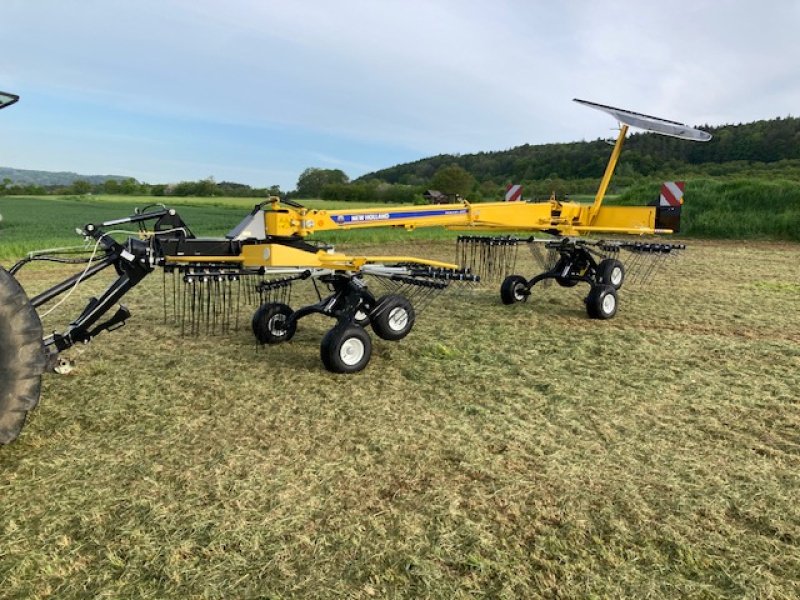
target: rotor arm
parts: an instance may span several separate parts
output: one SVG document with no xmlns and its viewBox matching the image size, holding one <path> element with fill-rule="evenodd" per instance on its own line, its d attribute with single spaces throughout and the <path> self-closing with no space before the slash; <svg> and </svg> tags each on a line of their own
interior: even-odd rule
<svg viewBox="0 0 800 600">
<path fill-rule="evenodd" d="M 35 307 L 65 291 L 73 289 L 87 278 L 113 265 L 119 274 L 118 278 L 112 282 L 99 298 L 91 298 L 82 312 L 68 327 L 63 333 L 55 332 L 44 340 L 45 348 L 54 348 L 56 352 L 61 352 L 80 342 L 88 342 L 100 332 L 114 329 L 122 325 L 131 314 L 122 304 L 110 319 L 97 325 L 101 318 L 126 294 L 154 269 L 147 258 L 147 246 L 138 240 L 132 240 L 127 249 L 123 248 L 124 256 L 114 251 L 90 269 L 69 279 L 34 299 Z"/>
<path fill-rule="evenodd" d="M 99 298 L 91 298 L 79 316 L 62 332 L 55 332 L 44 339 L 44 346 L 54 354 L 63 351 L 80 342 L 88 342 L 100 332 L 121 327 L 130 316 L 129 310 L 122 304 L 110 319 L 100 323 L 101 318 L 128 292 L 153 271 L 155 260 L 153 249 L 144 241 L 131 237 L 121 244 L 104 231 L 102 227 L 161 218 L 170 212 L 165 210 L 105 222 L 99 225 L 87 224 L 82 231 L 86 236 L 95 239 L 97 246 L 104 247 L 105 255 L 98 262 L 88 265 L 85 270 L 70 277 L 30 300 L 33 306 L 38 307 L 64 293 L 68 295 L 84 281 L 113 266 L 118 274 L 118 278 L 110 284 Z"/>
</svg>

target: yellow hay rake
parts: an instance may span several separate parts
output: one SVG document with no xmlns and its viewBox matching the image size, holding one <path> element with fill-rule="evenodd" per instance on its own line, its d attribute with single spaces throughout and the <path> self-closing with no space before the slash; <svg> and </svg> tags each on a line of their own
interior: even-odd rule
<svg viewBox="0 0 800 600">
<path fill-rule="evenodd" d="M 168 305 L 184 333 L 224 332 L 237 326 L 242 306 L 258 306 L 249 321 L 258 344 L 278 344 L 292 339 L 300 319 L 318 313 L 336 320 L 320 343 L 320 356 L 325 367 L 332 372 L 353 373 L 365 368 L 370 359 L 372 343 L 366 327 L 384 340 L 397 341 L 408 335 L 422 306 L 454 282 L 476 282 L 480 276 L 502 280 L 501 297 L 505 304 L 527 300 L 535 283 L 554 279 L 567 288 L 582 282 L 590 285 L 586 311 L 594 318 L 611 318 L 617 311 L 617 293 L 627 273 L 617 255 L 625 249 L 637 260 L 650 256 L 657 262 L 682 250 L 682 245 L 581 238 L 588 233 L 646 235 L 677 232 L 681 207 L 641 206 L 604 206 L 603 201 L 629 126 L 704 142 L 709 134 L 669 121 L 601 105 L 578 101 L 611 114 L 623 124 L 593 204 L 560 201 L 471 203 L 348 210 L 315 210 L 273 197 L 257 206 L 225 238 L 197 238 L 174 210 L 156 206 L 119 219 L 85 225 L 78 231 L 89 243 L 88 248 L 66 257 L 50 251 L 32 252 L 7 270 L 0 267 L 0 442 L 11 442 L 20 433 L 27 411 L 37 405 L 42 372 L 54 366 L 59 353 L 125 324 L 131 313 L 122 305 L 106 317 L 126 293 L 156 269 L 164 271 L 165 311 Z M 337 252 L 332 246 L 306 240 L 312 233 L 385 226 L 410 229 L 438 226 L 470 232 L 459 237 L 455 262 L 450 263 L 413 256 L 360 255 Z M 99 297 L 90 299 L 81 313 L 62 330 L 44 338 L 38 311 L 60 296 L 71 294 L 80 284 L 111 267 L 118 276 Z M 79 272 L 30 299 L 16 280 L 16 274 L 29 263 L 44 260 L 82 264 Z M 542 256 L 543 272 L 530 279 L 513 273 L 517 248 L 525 244 Z M 309 281 L 317 292 L 317 302 L 293 310 L 289 305 L 292 286 Z M 477 232 L 545 232 L 551 239 L 473 235 Z M 111 228 L 138 226 L 139 233 L 119 242 Z M 0 93 L 0 108 L 16 102 L 17 96 Z M 374 295 L 365 277 L 379 285 L 386 294 Z"/>
</svg>

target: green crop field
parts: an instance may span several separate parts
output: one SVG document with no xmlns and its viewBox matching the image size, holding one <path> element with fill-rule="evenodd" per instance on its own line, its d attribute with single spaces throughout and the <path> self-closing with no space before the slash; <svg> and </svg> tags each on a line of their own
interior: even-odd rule
<svg viewBox="0 0 800 600">
<path fill-rule="evenodd" d="M 800 242 L 800 182 L 792 180 L 753 178 L 729 180 L 703 179 L 691 179 L 686 182 L 686 200 L 683 213 L 684 225 L 682 233 L 693 237 L 708 238 L 761 239 L 778 239 Z M 643 204 L 642 199 L 657 198 L 661 182 L 633 185 L 617 200 L 624 204 Z"/>
<path fill-rule="evenodd" d="M 175 208 L 196 234 L 203 236 L 220 236 L 231 230 L 260 200 L 248 198 L 168 198 L 117 196 L 86 196 L 0 197 L 0 258 L 8 259 L 20 257 L 26 253 L 36 249 L 81 244 L 83 239 L 75 234 L 75 229 L 89 223 L 96 223 L 130 215 L 138 208 L 144 208 L 158 201 L 167 201 L 170 208 Z M 373 207 L 381 205 L 337 202 L 324 202 L 317 200 L 303 200 L 303 204 L 311 208 L 352 208 Z M 348 232 L 342 239 L 370 240 L 376 238 L 375 232 Z M 380 233 L 376 239 L 382 239 Z"/>
<path fill-rule="evenodd" d="M 537 288 L 529 303 L 502 306 L 494 283 L 449 290 L 419 316 L 413 332 L 399 343 L 374 339 L 370 367 L 356 375 L 332 375 L 319 362 L 319 341 L 332 322 L 320 316 L 302 320 L 293 341 L 276 347 L 256 348 L 246 322 L 226 336 L 184 336 L 163 318 L 161 273 L 155 274 L 124 298 L 133 315 L 127 326 L 67 353 L 77 366 L 69 376 L 46 375 L 42 399 L 16 443 L 0 448 L 0 597 L 7 598 L 730 598 L 798 598 L 800 588 L 800 245 L 791 242 L 697 240 L 648 287 L 621 289 L 619 314 L 611 321 L 588 320 L 582 301 L 587 289 Z M 80 241 L 69 233 L 78 224 L 123 215 L 135 204 L 127 201 L 0 199 L 2 264 L 32 247 Z M 396 232 L 384 238 L 341 240 L 343 249 L 451 259 L 453 241 Z M 229 209 L 204 203 L 179 207 L 200 233 L 222 233 L 237 223 L 248 203 Z M 97 277 L 44 320 L 46 332 L 64 326 L 107 281 Z M 35 266 L 20 275 L 32 295 L 71 271 L 60 266 Z M 293 293 L 293 307 L 312 298 L 303 283 Z M 518 269 L 530 276 L 534 264 L 526 257 Z"/>
</svg>

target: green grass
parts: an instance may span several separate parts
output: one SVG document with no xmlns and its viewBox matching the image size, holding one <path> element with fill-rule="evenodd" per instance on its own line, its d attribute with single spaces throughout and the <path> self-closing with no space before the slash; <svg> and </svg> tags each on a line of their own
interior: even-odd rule
<svg viewBox="0 0 800 600">
<path fill-rule="evenodd" d="M 734 180 L 689 179 L 686 188 L 686 198 L 682 218 L 682 234 L 694 237 L 736 239 L 770 239 L 800 241 L 800 182 L 794 181 L 759 179 Z M 652 182 L 633 186 L 620 196 L 619 202 L 626 204 L 642 204 L 658 197 L 661 183 Z"/>
<path fill-rule="evenodd" d="M 293 342 L 256 350 L 246 327 L 222 337 L 185 337 L 163 322 L 158 273 L 124 299 L 135 315 L 126 328 L 68 352 L 78 366 L 70 376 L 46 375 L 43 399 L 16 444 L 0 449 L 0 597 L 291 598 L 431 597 L 564 598 L 608 597 L 795 598 L 800 594 L 800 300 L 799 246 L 792 244 L 696 241 L 665 278 L 642 290 L 622 290 L 620 315 L 610 323 L 587 320 L 581 302 L 585 289 L 545 288 L 527 304 L 503 307 L 493 286 L 448 293 L 421 315 L 410 337 L 396 344 L 376 339 L 370 368 L 355 376 L 331 375 L 320 366 L 318 344 L 331 322 L 318 316 L 303 320 Z M 44 245 L 73 244 L 72 227 L 127 214 L 150 199 L 84 198 L 0 198 L 0 256 L 11 258 Z M 356 251 L 452 259 L 452 232 L 367 230 L 324 236 Z M 180 213 L 200 235 L 219 235 L 234 226 L 254 200 L 178 200 Z M 94 281 L 44 321 L 47 332 L 64 326 L 107 281 Z M 31 295 L 69 273 L 69 269 L 37 265 L 21 274 Z M 312 300 L 309 288 L 295 291 L 293 307 Z M 534 266 L 524 261 L 520 269 L 530 276 Z"/>
<path fill-rule="evenodd" d="M 69 352 L 78 367 L 70 376 L 46 375 L 42 401 L 17 442 L 0 450 L 0 596 L 10 598 L 474 598 L 798 598 L 800 586 L 800 308 L 797 244 L 692 242 L 686 255 L 648 289 L 621 291 L 620 315 L 609 323 L 587 320 L 582 303 L 584 288 L 539 290 L 528 304 L 501 306 L 494 286 L 448 293 L 421 315 L 411 336 L 396 344 L 373 338 L 374 354 L 368 370 L 354 376 L 330 375 L 319 363 L 319 340 L 332 323 L 318 316 L 303 320 L 291 343 L 257 350 L 246 327 L 223 337 L 184 337 L 162 320 L 160 275 L 153 276 L 124 299 L 135 316 L 126 327 Z M 450 259 L 453 245 L 446 241 L 382 243 L 380 251 Z M 34 294 L 69 270 L 41 265 L 21 274 L 27 290 Z M 45 330 L 63 327 L 82 307 L 77 297 L 45 319 Z M 310 291 L 298 286 L 292 305 L 311 300 Z M 81 298 L 98 292 L 104 282 L 91 280 Z"/>
</svg>

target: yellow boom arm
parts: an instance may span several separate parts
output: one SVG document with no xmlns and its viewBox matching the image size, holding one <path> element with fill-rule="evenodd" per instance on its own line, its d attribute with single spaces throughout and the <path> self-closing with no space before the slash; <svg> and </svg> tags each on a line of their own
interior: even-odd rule
<svg viewBox="0 0 800 600">
<path fill-rule="evenodd" d="M 592 205 L 573 202 L 561 202 L 553 198 L 546 202 L 504 202 L 473 204 L 462 202 L 457 204 L 345 210 L 319 210 L 281 205 L 277 198 L 272 199 L 270 207 L 262 212 L 259 220 L 255 212 L 234 231 L 236 240 L 262 236 L 304 237 L 315 232 L 385 226 L 395 226 L 410 229 L 423 226 L 441 226 L 454 229 L 472 229 L 518 231 L 541 231 L 566 236 L 590 233 L 645 234 L 672 233 L 673 229 L 659 226 L 659 206 L 622 206 L 604 207 L 603 203 L 610 181 L 620 156 L 623 143 L 630 127 L 688 140 L 706 142 L 712 135 L 677 122 L 583 100 L 575 99 L 577 103 L 611 114 L 621 125 L 617 139 Z"/>
<path fill-rule="evenodd" d="M 628 126 L 623 124 L 593 204 L 559 201 L 554 198 L 544 202 L 501 202 L 472 204 L 466 201 L 454 204 L 362 209 L 322 210 L 294 207 L 281 204 L 279 199 L 273 197 L 268 208 L 261 210 L 263 221 L 263 234 L 282 237 L 304 237 L 316 232 L 389 226 L 409 228 L 439 226 L 455 229 L 522 231 L 543 231 L 568 236 L 594 232 L 605 232 L 637 234 L 672 233 L 671 229 L 660 229 L 656 227 L 657 206 L 606 207 L 602 205 L 610 180 L 619 158 Z M 253 234 L 255 229 L 260 229 L 261 223 L 249 228 L 243 222 L 237 235 L 245 237 Z"/>
<path fill-rule="evenodd" d="M 668 229 L 657 229 L 655 225 L 657 207 L 606 207 L 570 202 L 561 202 L 554 199 L 546 202 L 500 202 L 473 204 L 466 202 L 445 205 L 405 206 L 386 208 L 341 210 L 298 209 L 282 205 L 277 200 L 263 214 L 266 234 L 284 237 L 297 236 L 304 237 L 315 232 L 390 226 L 407 228 L 441 226 L 453 229 L 503 230 L 510 231 L 545 231 L 562 235 L 576 235 L 594 231 L 636 234 L 673 233 Z"/>
<path fill-rule="evenodd" d="M 363 265 L 385 261 L 391 257 L 352 257 L 306 246 L 302 248 L 283 242 L 302 239 L 316 232 L 390 226 L 408 228 L 437 226 L 461 230 L 540 231 L 563 236 L 575 236 L 588 233 L 645 234 L 674 233 L 672 228 L 660 227 L 658 223 L 678 223 L 675 219 L 659 219 L 661 206 L 602 206 L 612 176 L 621 154 L 623 144 L 630 126 L 692 141 L 709 141 L 711 134 L 673 121 L 576 99 L 580 103 L 613 115 L 621 125 L 614 147 L 592 204 L 562 201 L 553 198 L 544 202 L 500 202 L 473 204 L 466 201 L 453 204 L 361 209 L 319 210 L 281 202 L 279 198 L 270 198 L 267 206 L 261 205 L 228 234 L 227 239 L 244 243 L 241 256 L 217 257 L 169 257 L 170 262 L 189 263 L 200 258 L 218 262 L 234 262 L 250 266 L 278 267 L 300 265 L 358 271 Z M 414 262 L 432 266 L 451 268 L 456 266 L 410 257 L 393 257 L 394 261 Z"/>
<path fill-rule="evenodd" d="M 315 252 L 277 243 L 265 243 L 261 244 L 251 244 L 243 246 L 240 254 L 228 256 L 196 255 L 166 256 L 166 265 L 190 265 L 199 263 L 208 264 L 226 264 L 247 267 L 285 268 L 297 267 L 329 269 L 337 271 L 359 271 L 366 265 L 387 263 L 391 264 L 406 263 L 448 269 L 458 269 L 458 265 L 450 263 L 407 256 L 352 256 L 320 249 Z"/>
</svg>

